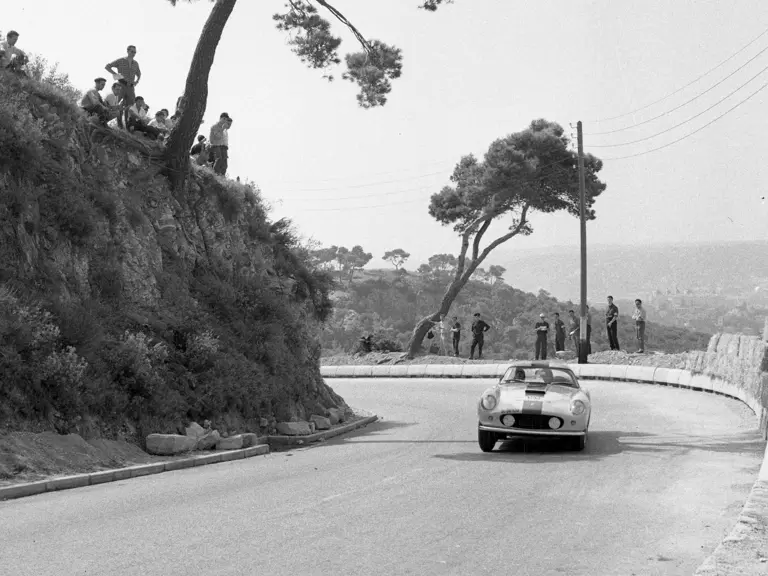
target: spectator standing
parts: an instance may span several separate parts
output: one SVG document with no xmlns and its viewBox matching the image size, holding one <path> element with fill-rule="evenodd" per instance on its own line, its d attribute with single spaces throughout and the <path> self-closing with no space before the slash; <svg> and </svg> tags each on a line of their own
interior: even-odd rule
<svg viewBox="0 0 768 576">
<path fill-rule="evenodd" d="M 458 320 L 458 316 L 454 316 L 452 320 L 451 326 L 452 338 L 453 349 L 455 357 L 459 357 L 459 347 L 461 335 L 461 325 Z"/>
<path fill-rule="evenodd" d="M 139 63 L 134 59 L 137 51 L 134 45 L 127 46 L 127 56 L 114 60 L 105 66 L 106 71 L 113 75 L 116 80 L 125 80 L 123 97 L 125 106 L 130 108 L 135 102 L 136 98 L 135 93 L 135 89 L 141 78 L 141 72 Z M 125 115 L 126 125 L 129 117 L 128 110 L 126 110 Z"/>
<path fill-rule="evenodd" d="M 555 351 L 565 351 L 565 326 L 564 322 L 560 318 L 559 312 L 554 312 L 555 318 L 554 324 L 555 332 Z"/>
<path fill-rule="evenodd" d="M 571 309 L 568 311 L 569 317 L 569 321 L 568 334 L 572 342 L 574 347 L 574 351 L 578 354 L 579 349 L 580 333 L 580 323 L 579 318 L 575 315 L 575 311 Z"/>
<path fill-rule="evenodd" d="M 223 176 L 226 174 L 228 163 L 228 131 L 232 124 L 232 120 L 226 112 L 220 114 L 220 120 L 211 127 L 209 140 L 211 148 L 211 153 L 214 158 L 214 171 L 218 174 Z"/>
<path fill-rule="evenodd" d="M 80 101 L 79 105 L 87 113 L 91 116 L 97 117 L 101 123 L 106 124 L 110 118 L 110 112 L 100 93 L 106 86 L 106 79 L 99 77 L 94 80 L 94 87 L 87 91 Z"/>
<path fill-rule="evenodd" d="M 639 346 L 638 353 L 644 353 L 646 320 L 646 310 L 643 308 L 641 299 L 636 299 L 635 302 L 636 308 L 632 316 L 636 324 L 636 336 L 639 342 Z"/>
<path fill-rule="evenodd" d="M 545 320 L 545 316 L 542 312 L 540 315 L 540 319 L 535 325 L 536 334 L 535 353 L 535 359 L 547 360 L 547 338 L 550 326 L 548 322 Z"/>
<path fill-rule="evenodd" d="M 617 306 L 613 303 L 613 299 L 612 295 L 607 297 L 608 306 L 605 314 L 607 330 L 610 348 L 612 350 L 620 350 L 617 333 L 619 312 Z"/>
<path fill-rule="evenodd" d="M 471 324 L 472 340 L 470 354 L 470 360 L 474 359 L 474 353 L 476 346 L 478 349 L 478 359 L 482 359 L 482 351 L 484 343 L 484 333 L 490 329 L 490 326 L 481 318 L 481 314 L 479 312 L 474 314 L 474 319 L 472 325 Z"/>
</svg>

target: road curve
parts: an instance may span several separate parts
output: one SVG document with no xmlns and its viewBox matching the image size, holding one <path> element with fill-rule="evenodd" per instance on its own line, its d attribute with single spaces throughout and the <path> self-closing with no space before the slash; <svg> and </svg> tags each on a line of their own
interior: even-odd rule
<svg viewBox="0 0 768 576">
<path fill-rule="evenodd" d="M 508 442 L 486 455 L 477 446 L 475 401 L 490 380 L 333 380 L 328 381 L 352 406 L 374 411 L 384 419 L 364 429 L 314 446 L 242 460 L 0 503 L 0 575 L 17 576 L 139 575 L 143 576 L 240 575 L 469 575 L 490 573 L 610 576 L 691 575 L 731 528 L 757 475 L 764 449 L 751 411 L 738 401 L 686 390 L 627 383 L 587 382 L 595 405 L 587 448 L 581 453 L 565 452 L 553 441 Z"/>
</svg>

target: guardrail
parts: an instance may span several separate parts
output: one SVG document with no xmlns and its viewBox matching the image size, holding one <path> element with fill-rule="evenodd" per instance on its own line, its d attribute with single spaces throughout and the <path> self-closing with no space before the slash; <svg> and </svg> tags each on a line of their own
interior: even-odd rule
<svg viewBox="0 0 768 576">
<path fill-rule="evenodd" d="M 768 573 L 768 445 L 760 472 L 734 527 L 729 534 L 697 570 L 694 576 L 742 576 Z M 669 386 L 716 394 L 740 400 L 752 409 L 758 420 L 758 426 L 764 439 L 768 439 L 768 384 L 763 386 L 764 390 L 753 393 L 733 381 L 687 370 L 642 366 L 591 364 L 568 364 L 577 376 L 584 379 L 619 381 Z M 512 362 L 500 364 L 357 366 L 321 366 L 321 375 L 327 378 L 499 378 Z M 733 557 L 739 556 L 735 563 Z"/>
</svg>

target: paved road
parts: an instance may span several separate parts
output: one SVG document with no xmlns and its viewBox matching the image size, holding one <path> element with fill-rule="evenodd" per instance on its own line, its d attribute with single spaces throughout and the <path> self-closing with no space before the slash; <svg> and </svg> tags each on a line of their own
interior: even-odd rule
<svg viewBox="0 0 768 576">
<path fill-rule="evenodd" d="M 564 452 L 552 441 L 498 444 L 495 453 L 483 454 L 476 443 L 475 399 L 490 381 L 466 380 L 378 380 L 330 381 L 352 406 L 376 411 L 384 420 L 352 434 L 311 447 L 249 459 L 0 503 L 0 573 L 4 576 L 100 576 L 331 575 L 470 575 L 483 574 L 623 576 L 691 574 L 730 529 L 757 475 L 763 448 L 751 412 L 739 402 L 684 390 L 623 383 L 590 382 L 595 408 L 587 450 L 582 453 Z"/>
</svg>

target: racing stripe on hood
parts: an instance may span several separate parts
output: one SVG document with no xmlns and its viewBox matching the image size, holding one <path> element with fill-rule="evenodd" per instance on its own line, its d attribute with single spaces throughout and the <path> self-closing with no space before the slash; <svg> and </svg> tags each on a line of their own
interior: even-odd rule
<svg viewBox="0 0 768 576">
<path fill-rule="evenodd" d="M 521 413 L 524 414 L 534 414 L 539 415 L 543 413 L 544 395 L 541 395 L 540 400 L 530 400 L 527 395 L 529 391 L 545 391 L 548 385 L 535 383 L 530 383 L 525 390 L 526 395 L 523 401 Z"/>
</svg>

